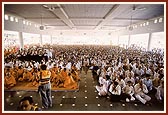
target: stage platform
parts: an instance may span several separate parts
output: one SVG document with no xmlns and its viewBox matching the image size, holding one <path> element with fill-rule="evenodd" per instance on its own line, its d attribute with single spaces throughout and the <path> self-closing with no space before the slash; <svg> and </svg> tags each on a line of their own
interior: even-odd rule
<svg viewBox="0 0 168 115">
<path fill-rule="evenodd" d="M 4 91 L 38 91 L 38 85 L 37 87 L 32 85 L 32 82 L 18 82 L 17 84 L 9 89 L 5 87 L 4 86 Z M 76 88 L 71 88 L 57 87 L 53 87 L 53 83 L 52 86 L 52 91 L 78 91 L 79 89 L 79 81 L 78 83 L 78 87 Z"/>
</svg>

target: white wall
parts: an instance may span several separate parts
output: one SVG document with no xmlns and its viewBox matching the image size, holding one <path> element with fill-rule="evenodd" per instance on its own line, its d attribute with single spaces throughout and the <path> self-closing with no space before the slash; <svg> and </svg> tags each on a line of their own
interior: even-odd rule
<svg viewBox="0 0 168 115">
<path fill-rule="evenodd" d="M 38 34 L 53 35 L 57 35 L 57 36 L 61 34 L 62 32 L 62 36 L 93 36 L 100 36 L 98 37 L 104 36 L 108 36 L 109 33 L 111 33 L 111 36 L 116 36 L 132 34 L 137 34 L 148 33 L 159 32 L 163 32 L 164 30 L 164 19 L 163 22 L 154 24 L 152 19 L 150 22 L 149 20 L 149 25 L 140 27 L 141 26 L 139 26 L 131 31 L 129 31 L 126 27 L 124 30 L 112 31 L 102 31 L 82 30 L 78 31 L 74 30 L 51 30 L 49 29 L 41 31 L 37 27 L 35 28 L 34 24 L 30 25 L 23 24 L 23 20 L 19 20 L 19 22 L 12 22 L 8 20 L 5 20 L 4 23 L 4 30 L 14 31 L 30 33 Z M 83 34 L 86 33 L 86 35 Z"/>
</svg>

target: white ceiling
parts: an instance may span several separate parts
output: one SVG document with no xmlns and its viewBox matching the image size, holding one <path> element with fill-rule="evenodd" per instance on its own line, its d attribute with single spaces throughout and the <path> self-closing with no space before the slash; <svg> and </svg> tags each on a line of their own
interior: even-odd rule
<svg viewBox="0 0 168 115">
<path fill-rule="evenodd" d="M 138 22 L 149 20 L 156 17 L 163 16 L 164 16 L 164 4 L 126 4 L 98 3 L 91 3 L 83 4 L 85 3 L 75 4 L 66 3 L 62 4 L 30 4 L 26 3 L 28 4 L 5 4 L 4 6 L 4 10 L 5 14 L 7 14 L 14 15 L 35 23 L 45 25 L 48 29 L 63 30 L 69 30 L 73 29 L 78 30 L 112 30 L 121 29 L 126 27 L 130 25 L 131 21 L 131 16 L 132 18 L 132 24 L 135 23 L 140 23 Z"/>
</svg>

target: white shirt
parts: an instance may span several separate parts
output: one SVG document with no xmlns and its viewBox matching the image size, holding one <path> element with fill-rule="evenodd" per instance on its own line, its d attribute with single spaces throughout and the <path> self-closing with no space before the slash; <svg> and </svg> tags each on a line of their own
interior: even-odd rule
<svg viewBox="0 0 168 115">
<path fill-rule="evenodd" d="M 116 80 L 120 86 L 122 88 L 126 86 L 124 85 L 126 85 L 124 80 L 122 79 L 120 80 L 116 79 Z"/>
<path fill-rule="evenodd" d="M 80 70 L 81 66 L 81 64 L 79 60 L 75 66 L 77 69 L 78 70 Z"/>
<path fill-rule="evenodd" d="M 122 90 L 123 92 L 124 93 L 132 95 L 134 94 L 134 90 L 133 86 L 126 85 Z"/>
<path fill-rule="evenodd" d="M 140 88 L 140 84 L 138 83 L 134 86 L 135 94 L 143 94 L 148 93 L 148 90 L 145 84 L 143 84 L 143 88 Z"/>
<path fill-rule="evenodd" d="M 72 63 L 70 62 L 68 62 L 67 66 L 66 64 L 66 69 L 68 70 L 72 69 L 71 68 Z"/>
<path fill-rule="evenodd" d="M 110 92 L 115 95 L 121 95 L 121 89 L 120 85 L 117 85 L 114 91 L 113 89 L 114 85 L 112 84 L 111 84 L 109 89 L 109 93 Z"/>
<path fill-rule="evenodd" d="M 134 86 L 135 82 L 135 79 L 133 77 L 129 78 L 131 77 L 126 77 L 124 80 L 126 84 L 129 80 L 130 81 L 133 83 Z"/>
</svg>

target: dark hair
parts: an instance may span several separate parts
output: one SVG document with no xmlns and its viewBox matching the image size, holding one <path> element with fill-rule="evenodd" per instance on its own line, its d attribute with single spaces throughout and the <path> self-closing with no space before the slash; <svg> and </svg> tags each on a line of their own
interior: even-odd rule
<svg viewBox="0 0 168 115">
<path fill-rule="evenodd" d="M 110 78 L 110 76 L 108 75 L 106 75 L 106 79 L 109 80 Z"/>
<path fill-rule="evenodd" d="M 33 104 L 34 102 L 32 97 L 28 96 L 27 96 L 23 98 L 19 101 L 19 104 L 24 101 L 28 100 L 30 104 Z"/>
<path fill-rule="evenodd" d="M 42 64 L 41 67 L 42 70 L 46 70 L 47 66 L 44 64 Z"/>
<path fill-rule="evenodd" d="M 150 77 L 151 75 L 150 74 L 146 74 L 146 77 Z"/>
<path fill-rule="evenodd" d="M 114 85 L 118 85 L 118 82 L 116 81 L 114 81 Z"/>
<path fill-rule="evenodd" d="M 128 84 L 133 83 L 131 81 L 127 81 Z"/>
<path fill-rule="evenodd" d="M 122 79 L 123 79 L 123 75 L 122 74 L 118 77 Z"/>
</svg>

